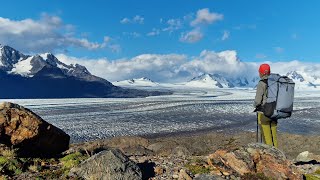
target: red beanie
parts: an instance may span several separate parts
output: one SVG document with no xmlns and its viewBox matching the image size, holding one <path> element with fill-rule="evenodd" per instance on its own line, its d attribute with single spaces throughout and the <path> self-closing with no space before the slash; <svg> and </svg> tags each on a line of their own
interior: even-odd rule
<svg viewBox="0 0 320 180">
<path fill-rule="evenodd" d="M 267 64 L 261 64 L 259 68 L 259 73 L 261 73 L 263 75 L 269 75 L 270 73 L 270 66 Z"/>
</svg>

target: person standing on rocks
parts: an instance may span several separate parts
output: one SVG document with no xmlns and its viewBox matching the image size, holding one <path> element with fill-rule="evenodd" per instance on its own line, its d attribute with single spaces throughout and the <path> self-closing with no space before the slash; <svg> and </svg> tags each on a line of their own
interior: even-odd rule
<svg viewBox="0 0 320 180">
<path fill-rule="evenodd" d="M 278 147 L 277 136 L 277 120 L 274 120 L 269 118 L 265 116 L 263 112 L 264 106 L 266 104 L 268 88 L 268 78 L 271 72 L 270 67 L 268 64 L 261 64 L 259 68 L 259 75 L 261 79 L 260 80 L 257 86 L 256 94 L 254 102 L 255 111 L 257 112 L 257 122 L 260 129 L 261 135 L 263 139 L 264 143 L 276 147 Z M 257 135 L 257 142 L 258 140 L 258 133 Z M 258 126 L 257 128 L 257 134 L 258 132 Z"/>
</svg>

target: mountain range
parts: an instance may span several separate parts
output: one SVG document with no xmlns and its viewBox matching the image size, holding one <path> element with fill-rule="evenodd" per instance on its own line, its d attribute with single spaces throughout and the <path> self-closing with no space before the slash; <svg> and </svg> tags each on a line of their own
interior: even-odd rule
<svg viewBox="0 0 320 180">
<path fill-rule="evenodd" d="M 9 46 L 2 46 L 0 43 L 0 81 L 1 85 L 0 90 L 0 99 L 9 98 L 82 98 L 105 97 L 144 97 L 152 95 L 158 95 L 169 92 L 149 91 L 123 88 L 115 86 L 111 83 L 104 79 L 91 74 L 85 67 L 78 64 L 67 65 L 57 59 L 53 54 L 49 53 L 33 55 L 26 55 Z"/>
<path fill-rule="evenodd" d="M 201 88 L 208 88 L 212 89 L 219 88 L 255 88 L 260 78 L 254 76 L 250 78 L 243 77 L 231 78 L 226 77 L 219 74 L 204 74 L 197 76 L 186 82 L 174 83 L 171 84 L 167 83 L 161 83 L 155 82 L 145 77 L 137 79 L 133 79 L 121 81 L 114 82 L 112 83 L 120 86 L 129 87 L 170 87 Z M 295 88 L 302 90 L 316 90 L 320 88 L 320 78 L 316 77 L 317 76 L 312 76 L 307 73 L 296 71 L 292 71 L 285 74 L 285 75 L 292 79 L 296 83 Z"/>
</svg>

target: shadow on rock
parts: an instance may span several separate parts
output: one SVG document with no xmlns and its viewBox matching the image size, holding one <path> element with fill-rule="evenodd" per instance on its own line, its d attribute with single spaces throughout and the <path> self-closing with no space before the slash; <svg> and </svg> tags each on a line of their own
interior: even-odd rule
<svg viewBox="0 0 320 180">
<path fill-rule="evenodd" d="M 157 165 L 153 162 L 146 162 L 148 161 L 141 163 L 136 164 L 138 165 L 138 166 L 142 172 L 142 179 L 144 180 L 148 180 L 150 178 L 155 177 L 154 167 Z"/>
</svg>

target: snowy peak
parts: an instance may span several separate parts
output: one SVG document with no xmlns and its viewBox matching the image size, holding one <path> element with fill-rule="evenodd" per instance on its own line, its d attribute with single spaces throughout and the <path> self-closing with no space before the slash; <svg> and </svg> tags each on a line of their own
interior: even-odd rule
<svg viewBox="0 0 320 180">
<path fill-rule="evenodd" d="M 121 81 L 119 81 L 113 82 L 114 85 L 119 86 L 131 86 L 150 87 L 154 87 L 159 85 L 159 83 L 157 83 L 148 78 L 144 77 L 140 78 L 127 80 Z"/>
<path fill-rule="evenodd" d="M 196 87 L 213 88 L 231 88 L 235 86 L 228 80 L 222 76 L 218 74 L 203 74 L 199 76 L 194 78 L 185 84 L 188 86 Z"/>
<path fill-rule="evenodd" d="M 295 83 L 296 85 L 296 89 L 312 89 L 319 88 L 320 86 L 320 79 L 315 76 L 312 76 L 305 72 L 296 71 L 292 71 L 288 73 L 287 73 L 286 77 L 287 76 L 292 79 Z"/>
<path fill-rule="evenodd" d="M 19 61 L 23 59 L 27 59 L 29 57 L 24 55 L 18 51 L 8 46 L 4 46 L 0 45 L 0 69 L 7 71 L 7 70 L 11 70 L 13 68 L 13 64 L 15 64 L 19 62 Z"/>
<path fill-rule="evenodd" d="M 9 74 L 13 74 L 20 75 L 26 77 L 32 77 L 40 71 L 45 67 L 50 69 L 51 68 L 58 69 L 63 72 L 64 75 L 80 78 L 90 79 L 94 79 L 89 71 L 85 67 L 78 64 L 72 65 L 67 65 L 58 60 L 54 55 L 50 53 L 46 53 L 32 56 L 25 55 L 14 49 L 8 46 L 4 46 L 0 45 L 0 70 L 6 71 Z"/>
<path fill-rule="evenodd" d="M 300 82 L 304 82 L 305 80 L 302 75 L 296 72 L 296 71 L 292 71 L 286 74 L 286 76 L 287 76 L 296 82 L 299 81 Z"/>
</svg>

